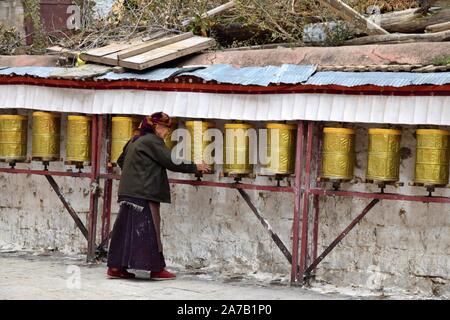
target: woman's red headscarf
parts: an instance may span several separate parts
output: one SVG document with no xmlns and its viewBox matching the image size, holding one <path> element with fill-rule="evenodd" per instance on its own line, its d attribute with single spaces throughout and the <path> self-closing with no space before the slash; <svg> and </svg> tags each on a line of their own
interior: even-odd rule
<svg viewBox="0 0 450 320">
<path fill-rule="evenodd" d="M 156 112 L 149 116 L 147 116 L 143 119 L 138 128 L 139 132 L 139 133 L 134 136 L 132 141 L 134 142 L 136 140 L 140 137 L 148 133 L 154 133 L 156 125 L 159 124 L 164 125 L 170 127 L 172 126 L 172 121 L 170 117 L 166 114 L 162 112 Z"/>
</svg>

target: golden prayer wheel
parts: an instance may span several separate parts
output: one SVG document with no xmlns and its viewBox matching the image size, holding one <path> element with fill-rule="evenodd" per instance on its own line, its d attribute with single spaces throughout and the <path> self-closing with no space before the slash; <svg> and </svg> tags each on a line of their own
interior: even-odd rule
<svg viewBox="0 0 450 320">
<path fill-rule="evenodd" d="M 0 115 L 0 160 L 5 161 L 22 161 L 26 160 L 27 150 L 27 127 L 28 125 L 26 116 L 18 115 Z"/>
<path fill-rule="evenodd" d="M 212 165 L 212 158 L 208 160 L 208 157 L 212 157 L 213 154 L 209 155 L 205 153 L 206 148 L 212 143 L 206 136 L 206 131 L 209 129 L 214 127 L 214 123 L 205 121 L 194 120 L 194 121 L 185 121 L 186 128 L 190 134 L 191 142 L 191 160 L 195 163 L 200 163 L 203 161 L 208 164 Z"/>
<path fill-rule="evenodd" d="M 415 182 L 418 183 L 433 185 L 445 185 L 448 183 L 449 175 L 449 138 L 450 132 L 445 130 L 427 129 L 420 129 L 416 131 L 417 136 L 416 153 L 415 176 Z"/>
<path fill-rule="evenodd" d="M 89 116 L 85 116 L 69 115 L 67 125 L 67 134 L 66 157 L 66 161 L 75 162 L 90 163 L 91 155 L 91 128 L 92 118 Z"/>
<path fill-rule="evenodd" d="M 253 125 L 242 123 L 232 123 L 223 125 L 225 129 L 224 160 L 223 169 L 225 174 L 250 174 L 253 170 L 253 166 L 250 162 L 250 141 L 248 133 L 248 130 L 253 128 Z"/>
<path fill-rule="evenodd" d="M 47 112 L 33 112 L 32 142 L 32 159 L 41 161 L 56 161 L 60 160 L 60 115 L 58 114 Z"/>
<path fill-rule="evenodd" d="M 176 146 L 177 142 L 172 140 L 172 134 L 178 127 L 178 122 L 176 119 L 172 119 L 172 127 L 171 127 L 169 135 L 164 139 L 165 144 L 167 147 L 167 148 L 171 150 Z"/>
<path fill-rule="evenodd" d="M 399 180 L 400 154 L 400 150 L 401 130 L 385 129 L 380 129 L 374 128 L 368 130 L 369 136 L 368 164 L 367 167 L 367 179 L 379 181 L 386 181 L 390 182 Z"/>
<path fill-rule="evenodd" d="M 324 135 L 323 141 L 322 168 L 322 177 L 330 179 L 343 180 L 351 180 L 353 177 L 354 161 L 355 163 L 354 138 L 355 132 L 353 129 L 343 128 L 332 128 L 328 127 L 323 129 Z"/>
<path fill-rule="evenodd" d="M 123 150 L 123 148 L 126 144 L 136 132 L 138 128 L 140 123 L 140 119 L 133 117 L 120 116 L 112 117 L 112 129 L 111 152 L 111 163 L 116 163 Z"/>
<path fill-rule="evenodd" d="M 271 160 L 266 168 L 267 173 L 286 175 L 294 173 L 295 169 L 295 160 L 296 134 L 297 126 L 295 125 L 275 123 L 269 123 L 266 125 L 267 131 L 267 155 Z M 275 141 L 271 139 L 278 137 Z"/>
</svg>

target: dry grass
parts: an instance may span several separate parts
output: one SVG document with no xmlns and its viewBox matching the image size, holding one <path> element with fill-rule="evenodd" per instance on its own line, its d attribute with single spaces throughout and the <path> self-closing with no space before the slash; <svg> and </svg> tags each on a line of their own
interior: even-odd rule
<svg viewBox="0 0 450 320">
<path fill-rule="evenodd" d="M 56 39 L 48 35 L 42 48 L 46 45 L 61 45 L 68 48 L 79 50 L 84 50 L 101 46 L 114 41 L 126 40 L 134 37 L 147 35 L 159 30 L 171 30 L 192 31 L 199 35 L 215 37 L 218 41 L 220 47 L 233 47 L 279 43 L 291 43 L 300 44 L 303 36 L 304 24 L 337 20 L 336 16 L 316 0 L 236 0 L 238 6 L 212 18 L 200 18 L 205 12 L 229 0 L 118 0 L 110 15 L 100 20 L 91 20 L 92 14 L 87 13 L 83 28 L 77 34 Z M 417 0 L 343 0 L 361 13 L 366 13 L 369 6 L 377 5 L 383 12 L 405 9 L 418 6 Z M 14 41 L 8 39 L 12 36 L 10 32 L 0 29 L 0 42 L 3 52 L 12 52 L 12 46 L 18 46 Z M 342 30 L 342 34 L 338 37 L 333 46 L 353 35 L 349 30 Z M 182 21 L 192 17 L 196 19 L 186 27 L 182 26 Z"/>
<path fill-rule="evenodd" d="M 20 36 L 18 32 L 13 28 L 6 27 L 6 26 L 0 23 L 0 54 L 11 54 L 15 48 L 17 48 L 20 44 Z"/>
<path fill-rule="evenodd" d="M 343 0 L 348 4 L 361 13 L 366 13 L 368 7 L 375 5 L 380 8 L 382 13 L 387 12 L 403 10 L 419 6 L 418 1 L 414 0 Z"/>
</svg>

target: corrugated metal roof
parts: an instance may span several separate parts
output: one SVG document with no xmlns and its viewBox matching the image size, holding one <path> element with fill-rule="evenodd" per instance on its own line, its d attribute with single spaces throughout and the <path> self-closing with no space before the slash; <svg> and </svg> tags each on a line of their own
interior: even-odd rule
<svg viewBox="0 0 450 320">
<path fill-rule="evenodd" d="M 253 67 L 235 68 L 229 65 L 220 64 L 216 65 L 213 65 L 204 69 L 188 73 L 184 73 L 183 75 L 190 75 L 198 77 L 208 81 L 213 80 L 222 83 L 227 83 L 243 85 L 254 85 L 267 86 L 272 83 L 296 84 L 305 82 L 316 70 L 316 66 L 305 66 L 285 64 L 279 67 L 274 66 L 260 67 Z"/>
<path fill-rule="evenodd" d="M 181 68 L 156 69 L 145 73 L 126 73 L 118 74 L 111 72 L 96 79 L 116 80 L 131 79 L 153 81 L 160 81 L 168 78 L 174 75 L 193 76 L 200 78 L 206 81 L 216 81 L 222 83 L 226 83 L 244 85 L 256 85 L 267 86 L 272 83 L 280 83 L 293 84 L 305 82 L 316 70 L 316 66 L 303 66 L 286 64 L 279 67 L 274 66 L 260 67 L 253 67 L 235 68 L 229 65 L 218 64 L 209 66 L 205 68 L 198 68 L 192 72 L 192 67 L 185 71 Z"/>
<path fill-rule="evenodd" d="M 208 81 L 216 81 L 220 83 L 267 86 L 271 84 L 279 84 L 338 85 L 348 87 L 364 85 L 386 86 L 401 87 L 411 85 L 439 85 L 450 84 L 450 72 L 426 73 L 402 72 L 352 72 L 332 71 L 316 72 L 316 66 L 306 65 L 295 65 L 287 64 L 280 66 L 254 67 L 236 68 L 229 65 L 220 64 L 204 67 L 182 68 L 160 68 L 145 72 L 134 72 L 120 73 L 108 72 L 87 67 L 92 65 L 88 65 L 84 68 L 30 67 L 19 67 L 0 69 L 0 75 L 12 75 L 31 76 L 43 78 L 65 78 L 66 74 L 68 79 L 73 76 L 71 71 L 82 71 L 83 79 L 89 78 L 114 81 L 121 80 L 160 81 L 173 77 L 182 76 L 193 76 Z"/>
<path fill-rule="evenodd" d="M 308 79 L 306 84 L 313 85 L 339 85 L 349 87 L 364 85 L 388 86 L 401 87 L 411 85 L 442 85 L 450 83 L 450 72 L 432 73 L 420 73 L 398 72 L 336 72 L 329 71 L 325 72 L 318 72 Z"/>
<path fill-rule="evenodd" d="M 0 71 L 0 75 L 11 75 L 26 76 L 30 76 L 42 78 L 49 78 L 52 73 L 58 70 L 63 70 L 66 68 L 48 67 L 10 67 L 12 68 L 8 68 L 1 70 Z"/>
<path fill-rule="evenodd" d="M 128 72 L 122 73 L 118 73 L 110 72 L 102 76 L 95 78 L 101 80 L 136 80 L 157 81 L 161 81 L 166 79 L 170 77 L 175 73 L 182 69 L 179 68 L 161 68 L 157 69 L 142 73 Z"/>
</svg>

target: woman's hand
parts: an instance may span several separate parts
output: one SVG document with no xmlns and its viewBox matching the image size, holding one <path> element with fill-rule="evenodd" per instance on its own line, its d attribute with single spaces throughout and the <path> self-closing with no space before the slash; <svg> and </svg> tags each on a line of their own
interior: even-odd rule
<svg viewBox="0 0 450 320">
<path fill-rule="evenodd" d="M 207 163 L 203 162 L 200 164 L 196 164 L 197 168 L 197 172 L 198 171 L 202 173 L 210 173 L 211 171 L 211 166 L 206 164 Z"/>
</svg>

